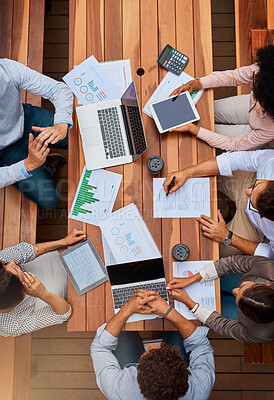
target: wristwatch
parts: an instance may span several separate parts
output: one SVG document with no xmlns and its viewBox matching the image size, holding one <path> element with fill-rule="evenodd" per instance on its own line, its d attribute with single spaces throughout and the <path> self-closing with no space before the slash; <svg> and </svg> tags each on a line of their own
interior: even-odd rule
<svg viewBox="0 0 274 400">
<path fill-rule="evenodd" d="M 229 233 L 227 237 L 222 240 L 222 243 L 226 246 L 230 245 L 231 243 L 231 239 L 233 235 L 233 232 L 229 230 Z"/>
</svg>

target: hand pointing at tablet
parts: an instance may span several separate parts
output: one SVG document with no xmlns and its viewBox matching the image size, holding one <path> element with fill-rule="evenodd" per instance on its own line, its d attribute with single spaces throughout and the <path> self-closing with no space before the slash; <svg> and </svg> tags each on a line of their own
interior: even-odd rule
<svg viewBox="0 0 274 400">
<path fill-rule="evenodd" d="M 179 127 L 170 129 L 169 133 L 170 132 L 176 132 L 185 133 L 189 133 L 195 136 L 197 136 L 198 133 L 200 128 L 193 124 L 194 123 L 189 123 L 184 125 L 183 125 Z"/>
</svg>

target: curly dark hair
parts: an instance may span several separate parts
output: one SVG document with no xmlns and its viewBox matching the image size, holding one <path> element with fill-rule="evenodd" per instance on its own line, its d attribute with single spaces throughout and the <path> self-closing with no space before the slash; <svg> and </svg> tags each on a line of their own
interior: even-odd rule
<svg viewBox="0 0 274 400">
<path fill-rule="evenodd" d="M 160 348 L 156 349 L 152 349 L 141 357 L 138 367 L 138 373 L 137 378 L 141 392 L 147 400 L 176 400 L 185 395 L 189 386 L 188 381 L 188 377 L 190 374 L 186 363 L 180 353 L 180 349 L 175 346 L 170 346 L 163 342 Z"/>
<path fill-rule="evenodd" d="M 259 213 L 262 219 L 264 217 L 272 221 L 274 221 L 274 181 L 269 181 L 266 186 L 265 190 L 264 190 L 258 194 L 256 201 L 256 206 Z"/>
<path fill-rule="evenodd" d="M 255 98 L 260 104 L 266 113 L 268 113 L 274 119 L 274 46 L 270 45 L 269 46 L 259 49 L 256 56 L 256 62 L 260 69 L 255 76 L 254 88 L 253 89 Z"/>
<path fill-rule="evenodd" d="M 238 307 L 246 317 L 255 322 L 259 324 L 265 324 L 269 323 L 274 322 L 274 289 L 268 285 L 262 284 L 256 284 L 247 288 L 243 293 L 238 302 Z"/>
<path fill-rule="evenodd" d="M 0 310 L 4 310 L 12 307 L 18 304 L 22 301 L 24 297 L 22 284 L 19 279 L 19 278 L 9 272 L 4 268 L 4 264 L 0 260 Z"/>
</svg>

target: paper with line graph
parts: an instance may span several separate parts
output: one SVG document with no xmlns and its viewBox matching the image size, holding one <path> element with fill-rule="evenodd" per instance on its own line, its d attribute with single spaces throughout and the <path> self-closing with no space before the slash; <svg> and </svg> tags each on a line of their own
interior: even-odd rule
<svg viewBox="0 0 274 400">
<path fill-rule="evenodd" d="M 214 280 L 210 281 L 206 281 L 202 283 L 197 282 L 189 286 L 184 289 L 188 294 L 193 301 L 201 305 L 205 305 L 209 306 L 212 310 L 216 311 L 215 285 Z M 200 270 L 208 263 L 213 261 L 195 261 L 173 262 L 173 277 L 181 277 L 185 278 L 196 274 Z M 188 319 L 196 319 L 196 318 L 183 303 L 175 300 L 175 309 L 183 316 Z"/>
<path fill-rule="evenodd" d="M 161 255 L 151 235 L 136 206 L 133 203 L 114 212 L 105 220 L 100 223 L 100 225 L 104 239 L 103 241 L 104 245 L 105 262 L 107 266 L 109 261 L 114 259 L 116 263 L 121 263 L 156 258 L 160 258 Z"/>
<path fill-rule="evenodd" d="M 199 217 L 202 213 L 210 217 L 210 178 L 194 178 L 188 179 L 186 183 L 179 189 L 177 191 L 166 196 L 163 186 L 164 178 L 153 178 L 153 218 L 190 218 Z"/>
<path fill-rule="evenodd" d="M 79 103 L 85 105 L 92 104 L 107 100 L 119 99 L 121 96 L 121 92 L 115 85 L 104 68 L 99 63 L 94 56 L 91 56 L 76 67 L 63 77 L 63 79 L 78 99 Z"/>
<path fill-rule="evenodd" d="M 76 193 L 70 212 L 69 217 L 70 218 L 89 224 L 98 225 L 101 220 L 106 218 L 111 214 L 119 188 L 122 179 L 122 175 L 100 169 L 92 171 L 87 170 L 85 165 Z"/>
</svg>

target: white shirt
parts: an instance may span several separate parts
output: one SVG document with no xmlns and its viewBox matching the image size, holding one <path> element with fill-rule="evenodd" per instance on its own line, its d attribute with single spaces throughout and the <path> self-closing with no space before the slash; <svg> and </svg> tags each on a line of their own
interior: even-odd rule
<svg viewBox="0 0 274 400">
<path fill-rule="evenodd" d="M 248 171 L 257 173 L 257 179 L 274 180 L 274 150 L 259 150 L 255 151 L 228 152 L 222 154 L 216 158 L 220 174 L 220 175 L 233 177 L 232 171 L 239 170 Z M 274 258 L 274 222 L 266 218 L 261 218 L 259 214 L 249 210 L 249 204 L 250 200 L 248 200 L 246 210 L 245 210 L 252 224 L 269 240 L 269 244 L 265 243 L 259 243 L 253 255 L 258 255 L 270 258 Z"/>
</svg>

